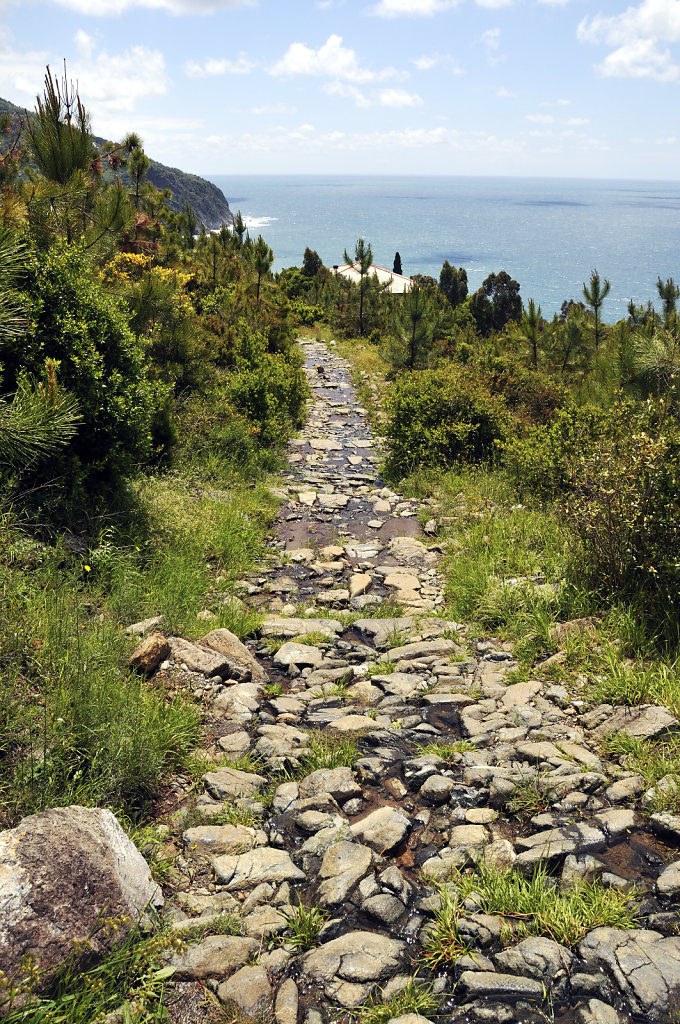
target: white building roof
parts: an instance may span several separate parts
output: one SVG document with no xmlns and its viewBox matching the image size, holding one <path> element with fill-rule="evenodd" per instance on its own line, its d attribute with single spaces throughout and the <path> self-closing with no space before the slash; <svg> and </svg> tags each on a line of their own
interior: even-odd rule
<svg viewBox="0 0 680 1024">
<path fill-rule="evenodd" d="M 393 294 L 402 294 L 410 290 L 412 283 L 410 278 L 403 275 L 396 274 L 382 267 L 375 265 L 371 265 L 367 273 L 376 277 L 381 285 L 389 285 L 389 291 Z M 360 264 L 356 262 L 351 264 L 337 265 L 332 268 L 333 272 L 338 276 L 344 276 L 357 283 L 361 281 Z"/>
</svg>

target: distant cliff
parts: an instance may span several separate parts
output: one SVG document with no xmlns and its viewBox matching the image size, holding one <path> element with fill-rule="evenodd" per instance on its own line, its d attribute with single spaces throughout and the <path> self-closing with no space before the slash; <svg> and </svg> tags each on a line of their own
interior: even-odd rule
<svg viewBox="0 0 680 1024">
<path fill-rule="evenodd" d="M 203 222 L 208 230 L 218 228 L 224 223 L 231 226 L 233 218 L 228 202 L 223 193 L 216 185 L 196 175 L 163 164 L 150 158 L 150 167 L 146 178 L 158 189 L 169 188 L 173 193 L 168 205 L 175 211 L 181 211 L 187 203 L 193 208 L 199 222 Z M 0 98 L 0 114 L 5 112 L 13 116 L 24 116 L 24 110 L 7 100 Z M 119 172 L 120 179 L 127 185 L 131 186 L 125 170 L 121 168 Z M 105 141 L 102 137 L 95 137 L 96 144 L 101 147 Z"/>
</svg>

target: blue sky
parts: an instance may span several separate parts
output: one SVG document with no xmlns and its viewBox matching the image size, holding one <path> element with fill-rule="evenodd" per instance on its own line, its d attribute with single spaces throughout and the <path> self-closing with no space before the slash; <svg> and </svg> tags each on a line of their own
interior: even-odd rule
<svg viewBox="0 0 680 1024">
<path fill-rule="evenodd" d="M 678 179 L 680 175 L 680 127 L 676 122 L 680 79 L 680 0 L 641 0 L 628 6 L 616 0 L 195 0 L 0 0 L 0 95 L 32 108 L 48 62 L 56 70 L 65 57 L 98 134 L 117 139 L 129 130 L 139 131 L 151 156 L 197 173 L 421 173 Z"/>
</svg>

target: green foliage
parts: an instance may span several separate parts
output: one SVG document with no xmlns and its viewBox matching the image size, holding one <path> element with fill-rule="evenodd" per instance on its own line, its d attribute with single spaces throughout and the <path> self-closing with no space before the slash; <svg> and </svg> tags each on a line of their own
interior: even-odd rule
<svg viewBox="0 0 680 1024">
<path fill-rule="evenodd" d="M 48 362 L 46 381 L 37 383 L 22 375 L 11 402 L 0 402 L 0 464 L 4 463 L 19 472 L 43 461 L 51 454 L 68 443 L 75 433 L 80 419 L 77 404 L 69 395 L 62 392 L 57 388 L 54 364 Z"/>
<path fill-rule="evenodd" d="M 416 1014 L 426 1018 L 437 1017 L 442 999 L 434 993 L 431 985 L 419 982 L 416 974 L 412 976 L 404 987 L 395 995 L 388 999 L 382 999 L 376 996 L 350 1013 L 350 1017 L 360 1024 L 387 1024 L 391 1020 L 409 1014 Z"/>
<path fill-rule="evenodd" d="M 310 735 L 310 744 L 306 751 L 300 755 L 300 765 L 299 774 L 301 778 L 319 769 L 329 769 L 346 766 L 350 768 L 359 756 L 354 739 L 328 734 L 318 731 L 312 731 Z"/>
<path fill-rule="evenodd" d="M 395 328 L 394 333 L 385 353 L 386 360 L 397 370 L 408 370 L 421 369 L 427 365 L 434 340 L 434 333 L 437 323 L 438 313 L 434 302 L 428 291 L 415 284 L 403 298 L 395 317 Z"/>
<path fill-rule="evenodd" d="M 613 413 L 620 430 L 601 437 L 575 461 L 573 486 L 563 510 L 582 550 L 572 571 L 605 599 L 636 602 L 665 635 L 676 640 L 679 634 L 677 595 L 680 583 L 680 428 L 676 420 L 664 417 L 657 418 L 658 407 L 652 406 L 643 414 L 630 419 L 621 408 Z"/>
<path fill-rule="evenodd" d="M 501 457 L 521 496 L 535 495 L 541 499 L 549 500 L 572 489 L 576 484 L 578 459 L 584 451 L 590 450 L 602 433 L 617 436 L 625 419 L 633 410 L 629 404 L 622 406 L 620 414 L 612 414 L 590 405 L 580 406 L 570 403 L 563 409 L 557 410 L 551 422 L 530 425 L 524 433 L 510 438 L 501 444 Z"/>
<path fill-rule="evenodd" d="M 8 230 L 0 227 L 0 345 L 6 345 L 14 338 L 22 334 L 27 325 L 26 307 L 16 289 L 28 258 L 28 250 L 25 244 L 16 237 Z"/>
<path fill-rule="evenodd" d="M 424 945 L 424 961 L 432 968 L 454 961 L 469 950 L 461 938 L 458 921 L 466 915 L 462 904 L 471 895 L 483 913 L 497 915 L 503 919 L 504 941 L 509 945 L 528 935 L 545 935 L 568 947 L 574 947 L 592 928 L 605 927 L 631 929 L 636 927 L 635 913 L 630 904 L 636 894 L 604 887 L 600 882 L 582 883 L 567 892 L 559 892 L 555 881 L 541 863 L 530 878 L 514 870 L 503 870 L 478 864 L 475 869 L 467 873 L 458 873 L 452 878 L 453 886 L 439 886 L 441 903 Z"/>
<path fill-rule="evenodd" d="M 318 938 L 322 928 L 329 916 L 327 912 L 317 906 L 307 907 L 301 903 L 292 907 L 287 911 L 283 911 L 288 923 L 287 935 L 281 940 L 287 946 L 293 946 L 296 950 L 305 951 L 318 945 Z"/>
<path fill-rule="evenodd" d="M 47 358 L 53 360 L 58 368 L 60 385 L 77 400 L 83 424 L 67 451 L 63 465 L 74 478 L 81 476 L 84 486 L 92 479 L 115 479 L 153 456 L 153 423 L 165 400 L 166 392 L 162 385 L 153 379 L 145 363 L 143 347 L 131 332 L 122 305 L 104 293 L 92 272 L 87 268 L 82 251 L 73 246 L 55 248 L 34 260 L 27 274 L 26 298 L 31 314 L 31 326 L 21 346 L 0 345 L 0 362 L 4 367 L 3 390 L 7 393 L 15 393 L 22 371 L 40 377 Z"/>
<path fill-rule="evenodd" d="M 78 964 L 78 950 L 50 985 L 48 990 L 39 996 L 32 995 L 22 1007 L 9 1008 L 3 1019 L 8 1024 L 91 1024 L 116 1011 L 121 1011 L 124 1022 L 143 1021 L 150 1023 L 168 1020 L 163 1000 L 167 982 L 175 971 L 164 964 L 168 955 L 185 950 L 183 938 L 173 932 L 162 932 L 153 936 L 143 935 L 136 925 L 124 941 L 120 943 L 95 967 L 83 970 Z M 101 920 L 100 928 L 110 932 L 120 926 L 116 920 Z"/>
<path fill-rule="evenodd" d="M 512 419 L 504 401 L 492 394 L 475 373 L 463 366 L 449 365 L 415 374 L 404 374 L 396 380 L 386 399 L 387 422 L 382 430 L 386 439 L 387 469 L 392 477 L 404 476 L 418 467 L 436 466 L 443 467 L 466 462 L 474 463 L 491 460 L 495 443 L 508 437 L 512 429 Z"/>
<path fill-rule="evenodd" d="M 440 290 L 452 307 L 456 308 L 467 298 L 468 290 L 467 271 L 463 268 L 458 269 L 450 265 L 448 261 L 444 261 L 440 274 L 439 285 Z"/>
<path fill-rule="evenodd" d="M 484 281 L 481 286 L 471 297 L 469 307 L 475 321 L 478 332 L 486 338 L 493 332 L 502 331 L 510 321 L 518 322 L 522 316 L 522 305 L 519 283 L 511 278 L 503 269 L 498 273 L 492 273 Z"/>
</svg>

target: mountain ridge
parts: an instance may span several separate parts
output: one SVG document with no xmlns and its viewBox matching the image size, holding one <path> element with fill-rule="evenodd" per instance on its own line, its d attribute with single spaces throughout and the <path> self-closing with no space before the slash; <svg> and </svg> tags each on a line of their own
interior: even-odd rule
<svg viewBox="0 0 680 1024">
<path fill-rule="evenodd" d="M 172 197 L 168 203 L 169 208 L 177 212 L 182 211 L 187 203 L 193 208 L 199 223 L 204 223 L 207 230 L 217 229 L 223 224 L 230 226 L 233 222 L 233 216 L 228 201 L 219 187 L 198 175 L 162 163 L 150 157 L 150 165 L 146 178 L 158 189 L 169 188 L 172 192 Z M 13 117 L 24 117 L 26 113 L 25 109 L 0 96 L 0 114 L 6 113 Z M 131 182 L 123 166 L 118 173 L 124 184 L 131 188 Z M 97 145 L 100 149 L 107 140 L 99 136 L 93 136 Z"/>
</svg>

